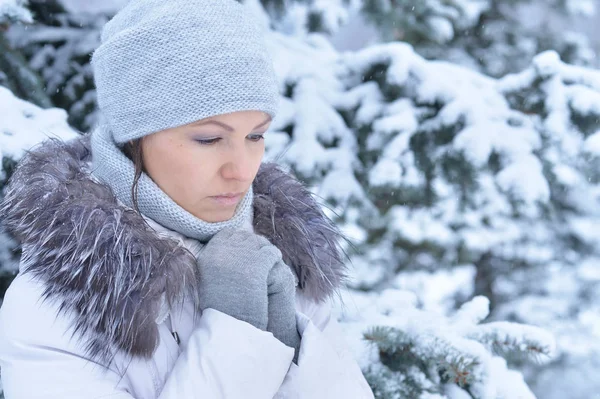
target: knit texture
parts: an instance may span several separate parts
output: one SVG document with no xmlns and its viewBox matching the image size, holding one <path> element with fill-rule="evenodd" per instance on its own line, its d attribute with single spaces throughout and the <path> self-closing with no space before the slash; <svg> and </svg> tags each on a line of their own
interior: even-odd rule
<svg viewBox="0 0 600 399">
<path fill-rule="evenodd" d="M 106 119 L 116 142 L 120 144 L 162 130 L 183 125 L 212 116 L 238 111 L 256 110 L 265 112 L 274 118 L 279 104 L 278 84 L 271 57 L 266 48 L 263 29 L 248 8 L 234 0 L 131 0 L 104 27 L 101 36 L 101 44 L 92 55 L 91 64 L 93 68 L 99 110 Z"/>
<path fill-rule="evenodd" d="M 211 308 L 251 324 L 260 330 L 267 330 L 268 318 L 268 286 L 267 281 L 273 266 L 281 260 L 282 256 L 281 251 L 269 242 L 268 238 L 240 229 L 221 229 L 204 247 L 200 252 L 197 260 L 200 273 L 199 288 L 201 310 Z M 296 329 L 295 311 L 293 308 L 287 320 L 292 319 L 292 327 Z M 293 302 L 295 294 L 292 290 L 290 297 Z M 292 278 L 290 288 L 294 289 Z M 292 273 L 288 266 L 287 271 Z"/>
<path fill-rule="evenodd" d="M 301 337 L 297 328 L 295 295 L 297 284 L 297 277 L 292 271 L 289 266 L 281 260 L 270 270 L 267 281 L 268 285 L 268 318 L 267 331 L 272 332 L 274 336 L 287 346 L 295 348 L 295 353 L 293 361 L 297 363 L 301 341 Z"/>
<path fill-rule="evenodd" d="M 171 199 L 146 173 L 142 173 L 138 183 L 138 205 L 140 212 L 168 228 L 178 232 L 188 237 L 204 242 L 209 241 L 217 232 L 226 227 L 244 228 L 253 222 L 253 190 L 252 185 L 238 205 L 232 218 L 226 221 L 213 223 L 204 221 L 191 214 Z M 92 174 L 102 182 L 110 186 L 118 200 L 128 206 L 133 207 L 131 192 L 135 174 L 135 167 L 133 163 L 121 150 L 115 142 L 109 128 L 101 124 L 96 127 L 91 136 L 92 164 Z"/>
</svg>

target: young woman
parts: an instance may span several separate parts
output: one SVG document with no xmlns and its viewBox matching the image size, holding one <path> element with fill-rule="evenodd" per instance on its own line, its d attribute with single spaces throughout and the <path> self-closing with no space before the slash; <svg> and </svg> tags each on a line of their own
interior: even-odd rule
<svg viewBox="0 0 600 399">
<path fill-rule="evenodd" d="M 343 344 L 339 327 L 330 314 L 330 299 L 344 278 L 344 267 L 337 244 L 338 232 L 303 185 L 272 164 L 262 163 L 265 133 L 277 112 L 278 84 L 259 29 L 243 5 L 234 0 L 132 0 L 103 28 L 101 44 L 92 57 L 101 119 L 91 134 L 69 142 L 48 140 L 23 157 L 8 186 L 2 208 L 3 224 L 21 241 L 23 252 L 19 274 L 7 291 L 0 312 L 0 371 L 6 399 L 135 398 L 368 398 L 373 396 L 358 366 Z"/>
</svg>

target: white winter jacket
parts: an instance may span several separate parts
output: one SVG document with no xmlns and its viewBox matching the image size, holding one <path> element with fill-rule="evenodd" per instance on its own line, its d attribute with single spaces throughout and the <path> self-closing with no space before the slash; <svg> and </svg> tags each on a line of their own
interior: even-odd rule
<svg viewBox="0 0 600 399">
<path fill-rule="evenodd" d="M 69 318 L 58 315 L 57 307 L 40 302 L 43 286 L 26 275 L 19 275 L 9 287 L 0 311 L 0 370 L 6 399 L 31 399 L 120 398 L 125 399 L 178 398 L 372 398 L 372 393 L 355 361 L 344 345 L 338 323 L 330 317 L 329 305 L 316 305 L 301 294 L 297 295 L 297 320 L 302 339 L 297 366 L 292 361 L 293 349 L 284 345 L 271 334 L 213 309 L 208 309 L 193 323 L 193 310 L 188 305 L 159 324 L 160 344 L 150 360 L 134 360 L 128 364 L 123 357 L 117 358 L 109 371 L 90 361 L 76 342 L 70 338 Z M 179 346 L 170 331 L 176 331 L 180 341 Z"/>
<path fill-rule="evenodd" d="M 318 213 L 315 207 L 293 210 L 295 219 L 287 226 L 288 210 L 280 214 L 283 198 L 300 188 L 290 177 L 283 178 L 289 185 L 281 198 L 267 192 L 275 177 L 280 185 L 283 171 L 262 168 L 254 188 L 256 197 L 263 200 L 255 208 L 255 229 L 272 240 L 299 276 L 300 284 L 296 294 L 297 324 L 302 338 L 297 365 L 292 362 L 294 349 L 284 345 L 271 334 L 214 309 L 199 311 L 192 296 L 183 295 L 178 306 L 166 304 L 191 279 L 192 267 L 181 251 L 190 241 L 169 231 L 170 240 L 142 226 L 139 215 L 122 209 L 106 189 L 86 175 L 89 164 L 89 143 L 85 137 L 68 143 L 51 141 L 24 159 L 13 175 L 2 208 L 6 227 L 23 243 L 24 252 L 20 272 L 7 291 L 0 310 L 0 372 L 6 399 L 134 398 L 138 399 L 227 398 L 373 398 L 372 393 L 357 364 L 344 344 L 339 325 L 331 316 L 330 301 L 317 299 L 327 297 L 328 282 L 336 282 L 336 271 L 313 263 L 310 269 L 302 269 L 311 259 L 301 251 L 312 252 L 313 259 L 332 265 L 334 260 L 326 258 L 327 244 L 311 227 Z M 303 217 L 302 234 L 314 234 L 307 241 L 289 228 L 298 224 Z M 272 226 L 284 226 L 291 233 L 282 235 L 264 230 Z M 150 264 L 143 255 L 146 251 L 163 255 Z M 304 240 L 316 245 L 308 249 L 294 243 Z M 295 262 L 289 253 L 300 254 L 301 262 Z M 279 214 L 273 221 L 265 217 Z M 324 229 L 318 222 L 313 228 Z M 307 204 L 308 196 L 300 202 Z"/>
</svg>

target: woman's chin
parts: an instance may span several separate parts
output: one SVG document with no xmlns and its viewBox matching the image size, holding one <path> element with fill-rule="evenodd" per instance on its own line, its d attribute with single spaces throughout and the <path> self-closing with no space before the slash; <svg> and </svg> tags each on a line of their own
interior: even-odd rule
<svg viewBox="0 0 600 399">
<path fill-rule="evenodd" d="M 204 221 L 209 223 L 213 223 L 224 222 L 230 220 L 234 216 L 235 212 L 235 208 L 231 210 L 219 209 L 208 212 L 204 212 L 199 214 L 195 214 L 195 216 Z"/>
</svg>

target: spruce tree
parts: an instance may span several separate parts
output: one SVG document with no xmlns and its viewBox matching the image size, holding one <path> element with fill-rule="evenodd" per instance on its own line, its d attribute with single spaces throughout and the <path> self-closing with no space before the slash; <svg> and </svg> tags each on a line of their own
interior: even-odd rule
<svg viewBox="0 0 600 399">
<path fill-rule="evenodd" d="M 452 64 L 427 61 L 406 44 L 394 43 L 373 46 L 354 53 L 337 54 L 326 42 L 313 40 L 305 47 L 278 48 L 286 85 L 282 116 L 275 120 L 267 156 L 289 167 L 321 197 L 330 214 L 349 236 L 353 245 L 346 246 L 354 266 L 352 288 L 367 293 L 379 293 L 387 289 L 413 289 L 421 294 L 441 276 L 449 276 L 444 291 L 448 291 L 446 313 L 478 294 L 490 298 L 490 320 L 510 320 L 530 323 L 555 331 L 562 342 L 570 342 L 573 332 L 563 327 L 576 324 L 590 352 L 582 355 L 574 344 L 561 346 L 562 352 L 549 369 L 525 366 L 520 359 L 509 359 L 512 366 L 523 366 L 540 397 L 550 397 L 552 385 L 538 383 L 549 380 L 558 385 L 562 379 L 545 377 L 580 363 L 588 365 L 599 349 L 591 327 L 581 324 L 580 318 L 593 312 L 597 303 L 594 263 L 598 261 L 598 244 L 592 226 L 598 223 L 598 176 L 591 162 L 597 162 L 597 135 L 600 130 L 600 75 L 594 70 L 568 65 L 554 52 L 540 53 L 524 71 L 497 80 Z M 597 387 L 590 381 L 581 385 L 577 398 L 584 398 Z M 569 275 L 569 292 L 562 292 L 558 281 Z M 539 305 L 545 312 L 526 311 Z M 466 275 L 459 283 L 453 282 L 454 276 Z M 551 304 L 558 300 L 562 306 L 552 309 Z M 301 61 L 306 57 L 314 61 L 310 64 Z M 556 397 L 566 392 L 554 390 Z"/>
<path fill-rule="evenodd" d="M 41 76 L 44 83 L 45 95 L 50 98 L 52 105 L 65 109 L 69 114 L 69 123 L 81 132 L 90 129 L 96 120 L 96 110 L 93 76 L 89 62 L 92 51 L 99 45 L 101 28 L 108 19 L 108 15 L 85 13 L 71 13 L 57 0 L 29 0 L 29 8 L 35 19 L 35 24 L 13 26 L 7 34 L 7 38 L 13 47 L 27 60 L 29 68 Z"/>
<path fill-rule="evenodd" d="M 31 13 L 26 7 L 26 0 L 2 0 L 0 3 L 0 86 L 6 87 L 21 98 L 32 102 L 42 107 L 51 107 L 51 101 L 44 90 L 44 83 L 38 74 L 29 67 L 26 57 L 11 45 L 5 36 L 8 29 L 11 25 L 31 24 L 33 20 Z"/>
<path fill-rule="evenodd" d="M 429 59 L 446 60 L 476 69 L 488 75 L 498 77 L 525 69 L 536 54 L 549 50 L 557 50 L 564 62 L 586 66 L 597 66 L 597 56 L 592 49 L 589 41 L 584 35 L 569 29 L 567 24 L 573 24 L 576 17 L 594 18 L 597 6 L 593 0 L 451 0 L 447 1 L 433 0 L 364 0 L 363 9 L 365 15 L 379 30 L 384 41 L 402 41 L 412 44 L 418 53 Z M 527 19 L 523 16 L 524 10 L 530 15 Z"/>
</svg>

